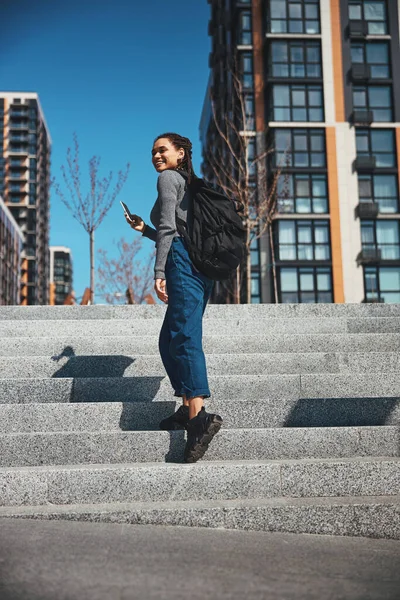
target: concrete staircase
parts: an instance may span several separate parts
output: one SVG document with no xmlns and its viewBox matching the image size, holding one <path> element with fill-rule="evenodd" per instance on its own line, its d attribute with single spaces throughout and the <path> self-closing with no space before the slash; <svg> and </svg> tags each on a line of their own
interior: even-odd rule
<svg viewBox="0 0 400 600">
<path fill-rule="evenodd" d="M 400 305 L 255 305 L 251 306 L 208 306 L 204 322 L 204 336 L 212 397 L 207 403 L 208 410 L 222 414 L 225 424 L 202 461 L 192 465 L 181 464 L 185 439 L 184 432 L 158 432 L 158 422 L 177 408 L 158 355 L 157 337 L 164 311 L 164 306 L 84 307 L 0 307 L 0 517 L 10 517 L 152 523 L 400 538 Z"/>
</svg>

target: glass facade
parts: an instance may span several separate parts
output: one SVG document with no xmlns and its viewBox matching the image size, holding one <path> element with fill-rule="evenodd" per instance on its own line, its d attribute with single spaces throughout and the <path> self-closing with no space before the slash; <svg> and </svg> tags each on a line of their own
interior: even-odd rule
<svg viewBox="0 0 400 600">
<path fill-rule="evenodd" d="M 20 296 L 20 273 L 22 242 L 22 236 L 20 231 L 14 220 L 12 219 L 3 202 L 0 197 L 0 305 L 14 305 L 19 304 Z"/>
<path fill-rule="evenodd" d="M 328 261 L 331 259 L 330 252 L 329 222 L 321 220 L 316 221 L 300 220 L 279 220 L 277 224 L 276 236 L 277 240 L 277 253 L 279 261 Z"/>
<path fill-rule="evenodd" d="M 362 249 L 369 251 L 378 251 L 379 260 L 400 260 L 399 222 L 396 220 L 373 220 L 369 221 L 361 221 L 361 229 Z"/>
<path fill-rule="evenodd" d="M 285 303 L 329 303 L 333 302 L 332 282 L 331 269 L 323 267 L 283 267 L 279 269 L 279 287 L 280 291 L 279 298 L 280 302 Z"/>
<path fill-rule="evenodd" d="M 365 301 L 370 302 L 379 301 L 387 303 L 400 303 L 400 267 L 374 266 L 369 266 L 364 268 Z"/>
<path fill-rule="evenodd" d="M 72 279 L 73 277 L 71 253 L 61 249 L 51 248 L 50 250 L 52 254 L 52 280 L 55 286 L 55 305 L 63 305 L 66 298 L 72 291 Z"/>
<path fill-rule="evenodd" d="M 396 166 L 396 157 L 394 133 L 392 129 L 357 129 L 356 134 L 356 141 L 357 157 L 369 157 L 371 156 L 375 158 L 375 166 L 379 168 L 392 168 Z"/>
<path fill-rule="evenodd" d="M 294 84 L 276 84 L 271 86 L 272 90 L 271 103 L 271 120 L 276 121 L 315 122 L 324 121 L 323 94 L 322 85 Z"/>
<path fill-rule="evenodd" d="M 269 0 L 267 9 L 268 29 L 269 33 L 297 33 L 316 34 L 320 33 L 319 0 Z"/>
<path fill-rule="evenodd" d="M 351 45 L 351 58 L 352 64 L 366 64 L 369 66 L 370 70 L 369 76 L 373 79 L 386 79 L 390 78 L 391 74 L 389 55 L 389 46 L 387 42 L 353 42 Z"/>
<path fill-rule="evenodd" d="M 367 32 L 371 35 L 383 35 L 388 33 L 387 19 L 386 0 L 349 0 L 349 19 L 355 21 L 365 21 L 367 24 Z"/>
<path fill-rule="evenodd" d="M 375 174 L 359 174 L 358 179 L 359 199 L 360 203 L 373 203 L 377 204 L 380 213 L 397 213 L 399 210 L 398 187 L 398 179 L 396 174 L 387 174 L 383 175 Z"/>
<path fill-rule="evenodd" d="M 304 78 L 317 79 L 322 77 L 321 54 L 320 43 L 312 41 L 279 41 L 271 41 L 270 52 L 270 58 L 269 73 L 272 78 Z"/>
</svg>

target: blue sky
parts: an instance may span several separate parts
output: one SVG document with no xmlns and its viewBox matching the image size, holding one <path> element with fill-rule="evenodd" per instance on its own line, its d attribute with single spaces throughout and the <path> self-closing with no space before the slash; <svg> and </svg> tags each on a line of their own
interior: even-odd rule
<svg viewBox="0 0 400 600">
<path fill-rule="evenodd" d="M 0 10 L 2 33 L 0 43 L 0 90 L 5 91 L 33 91 L 38 92 L 52 139 L 52 175 L 58 177 L 74 132 L 78 134 L 81 148 L 82 170 L 87 173 L 86 164 L 93 154 L 99 155 L 102 160 L 101 173 L 116 172 L 130 162 L 131 168 L 128 180 L 119 198 L 147 221 L 156 196 L 156 174 L 150 162 L 150 153 L 153 140 L 158 134 L 167 131 L 177 131 L 193 141 L 195 169 L 200 170 L 201 154 L 198 129 L 208 77 L 208 55 L 210 44 L 207 32 L 209 6 L 206 0 L 79 0 L 2 0 Z M 74 286 L 78 297 L 89 283 L 88 235 L 52 192 L 51 197 L 51 244 L 71 246 L 74 262 Z M 96 246 L 113 252 L 113 240 L 137 235 L 125 223 L 118 200 L 96 233 Z M 144 252 L 150 252 L 152 245 L 147 239 L 144 243 Z"/>
</svg>

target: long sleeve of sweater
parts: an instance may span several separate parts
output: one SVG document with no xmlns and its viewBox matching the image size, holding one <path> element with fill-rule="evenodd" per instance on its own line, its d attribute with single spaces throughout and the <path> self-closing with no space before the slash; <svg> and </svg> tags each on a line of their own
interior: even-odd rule
<svg viewBox="0 0 400 600">
<path fill-rule="evenodd" d="M 142 235 L 155 242 L 156 242 L 157 238 L 157 234 L 156 229 L 148 225 L 145 225 Z"/>
<path fill-rule="evenodd" d="M 176 233 L 176 218 L 175 214 L 179 199 L 179 194 L 182 187 L 182 177 L 174 171 L 170 170 L 166 170 L 159 175 L 157 184 L 159 208 L 160 212 L 156 238 L 155 279 L 165 279 L 165 267 L 167 256 L 171 246 L 172 240 Z"/>
</svg>

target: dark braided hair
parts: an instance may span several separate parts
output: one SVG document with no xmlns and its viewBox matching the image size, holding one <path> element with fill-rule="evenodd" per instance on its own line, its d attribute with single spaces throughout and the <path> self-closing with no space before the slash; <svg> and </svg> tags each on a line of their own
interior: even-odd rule
<svg viewBox="0 0 400 600">
<path fill-rule="evenodd" d="M 185 154 L 185 156 L 178 165 L 177 169 L 183 170 L 188 173 L 188 183 L 190 184 L 192 180 L 196 177 L 194 171 L 192 161 L 192 144 L 189 138 L 183 137 L 176 133 L 165 133 L 158 136 L 154 141 L 154 143 L 161 138 L 165 138 L 169 140 L 174 147 L 178 150 L 183 147 Z"/>
</svg>

